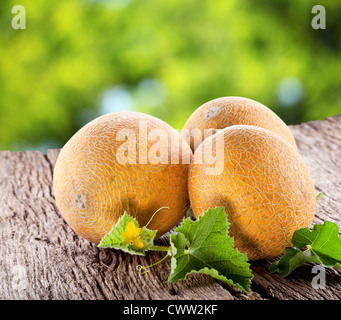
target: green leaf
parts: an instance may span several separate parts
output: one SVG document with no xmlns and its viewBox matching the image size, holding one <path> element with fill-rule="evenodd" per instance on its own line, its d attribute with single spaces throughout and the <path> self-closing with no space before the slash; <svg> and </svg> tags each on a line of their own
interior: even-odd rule
<svg viewBox="0 0 341 320">
<path fill-rule="evenodd" d="M 316 201 L 320 199 L 322 196 L 323 195 L 322 192 L 319 192 L 316 196 Z"/>
<path fill-rule="evenodd" d="M 223 207 L 210 209 L 201 216 L 197 221 L 193 221 L 189 218 L 185 219 L 179 227 L 175 229 L 175 233 L 170 236 L 172 258 L 171 265 L 171 273 L 168 280 L 170 282 L 175 282 L 186 279 L 187 275 L 194 272 L 198 272 L 210 275 L 215 278 L 228 284 L 233 285 L 245 291 L 249 291 L 252 277 L 253 278 L 246 254 L 241 254 L 238 250 L 233 247 L 234 242 L 232 238 L 228 236 L 228 231 L 229 223 Z"/>
<path fill-rule="evenodd" d="M 320 264 L 326 267 L 341 268 L 341 238 L 338 237 L 339 229 L 337 225 L 329 221 L 325 221 L 323 225 L 319 224 L 314 225 L 312 232 L 309 228 L 303 228 L 295 231 L 291 241 L 294 247 L 290 248 L 287 248 L 285 254 L 281 257 L 279 261 L 270 265 L 270 272 L 273 273 L 277 272 L 284 277 L 288 275 L 297 268 L 307 262 L 311 262 Z M 307 250 L 301 250 L 307 246 Z"/>
<path fill-rule="evenodd" d="M 280 276 L 285 277 L 287 276 L 297 268 L 307 262 L 322 263 L 316 255 L 312 256 L 309 250 L 303 252 L 299 249 L 295 247 L 287 248 L 285 253 L 278 262 L 270 264 L 270 272 L 273 273 L 277 272 Z"/>
<path fill-rule="evenodd" d="M 110 232 L 105 235 L 101 240 L 98 247 L 105 248 L 110 248 L 119 249 L 132 254 L 145 255 L 145 251 L 149 250 L 153 247 L 153 243 L 157 230 L 152 230 L 142 227 L 140 232 L 139 237 L 143 244 L 143 247 L 140 249 L 135 249 L 132 244 L 124 244 L 124 238 L 122 235 L 123 232 L 126 232 L 127 226 L 129 222 L 133 221 L 136 228 L 140 228 L 137 220 L 132 217 L 125 212 L 123 216 L 121 216 L 116 225 L 114 225 Z"/>
</svg>

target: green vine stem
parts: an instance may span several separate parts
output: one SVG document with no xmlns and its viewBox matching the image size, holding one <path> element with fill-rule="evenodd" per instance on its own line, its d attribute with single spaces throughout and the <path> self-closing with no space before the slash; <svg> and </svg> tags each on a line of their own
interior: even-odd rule
<svg viewBox="0 0 341 320">
<path fill-rule="evenodd" d="M 149 272 L 149 270 L 148 269 L 160 263 L 166 259 L 170 254 L 168 251 L 167 255 L 160 260 L 153 264 L 148 266 L 144 266 L 140 265 L 137 266 L 137 270 L 142 274 Z M 142 270 L 145 270 L 143 273 Z M 163 248 L 165 247 L 160 247 Z"/>
</svg>

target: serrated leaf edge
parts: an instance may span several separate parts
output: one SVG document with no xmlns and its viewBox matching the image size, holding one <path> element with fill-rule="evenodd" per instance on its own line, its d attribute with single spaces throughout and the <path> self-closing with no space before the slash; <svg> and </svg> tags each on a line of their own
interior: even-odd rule
<svg viewBox="0 0 341 320">
<path fill-rule="evenodd" d="M 171 250 L 172 257 L 171 262 L 171 273 L 168 279 L 169 282 L 173 283 L 177 283 L 182 280 L 186 280 L 187 276 L 192 273 L 201 273 L 209 275 L 218 280 L 220 280 L 228 284 L 236 287 L 240 289 L 245 292 L 249 292 L 251 284 L 251 281 L 253 277 L 252 272 L 249 278 L 245 277 L 247 284 L 246 288 L 223 275 L 215 268 L 210 268 L 206 267 L 198 271 L 196 270 L 192 270 L 186 273 L 183 278 L 173 281 L 172 279 L 172 275 L 177 266 L 177 259 L 173 257 L 177 254 L 177 249 L 172 240 L 172 236 L 180 235 L 187 243 L 187 239 L 181 231 L 182 224 L 187 220 L 192 223 L 199 223 L 204 218 L 204 214 L 200 215 L 196 221 L 192 221 L 189 217 L 184 220 L 179 227 L 174 230 L 177 234 L 172 234 L 170 238 Z M 250 268 L 250 263 L 246 262 L 248 261 L 247 255 L 239 252 L 238 248 L 233 248 L 233 251 L 237 251 L 240 255 L 245 257 L 245 262 Z M 228 235 L 228 231 L 230 226 L 230 222 L 226 218 L 226 234 L 229 238 L 233 240 L 234 244 L 234 238 Z M 205 213 L 210 210 L 223 209 L 225 212 L 224 207 L 216 207 L 214 208 L 209 208 Z"/>
</svg>

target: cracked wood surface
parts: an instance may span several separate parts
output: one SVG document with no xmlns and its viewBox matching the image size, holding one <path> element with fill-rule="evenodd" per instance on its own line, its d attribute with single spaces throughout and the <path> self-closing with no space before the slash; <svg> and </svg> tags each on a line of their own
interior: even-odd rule
<svg viewBox="0 0 341 320">
<path fill-rule="evenodd" d="M 177 284 L 169 284 L 167 280 L 170 270 L 170 258 L 151 269 L 149 273 L 141 274 L 135 269 L 139 265 L 149 265 L 161 259 L 166 254 L 161 252 L 149 252 L 145 257 L 129 255 L 123 252 L 109 249 L 100 249 L 75 234 L 62 218 L 56 206 L 52 186 L 52 177 L 53 169 L 59 150 L 49 150 L 45 156 L 39 151 L 16 152 L 0 151 L 0 299 L 140 299 L 173 299 L 222 299 L 229 300 L 296 299 L 337 300 L 341 299 L 341 271 L 326 268 L 326 288 L 315 290 L 312 286 L 312 279 L 316 274 L 312 273 L 312 263 L 302 266 L 286 278 L 269 272 L 269 264 L 274 260 L 252 262 L 253 279 L 250 294 L 244 293 L 202 274 L 190 274 L 188 279 Z M 311 172 L 317 192 L 322 192 L 323 196 L 317 204 L 315 223 L 321 223 L 327 219 L 341 225 L 341 114 L 322 121 L 314 121 L 290 127 L 295 137 L 299 150 Z M 161 245 L 168 245 L 169 233 L 157 242 Z"/>
</svg>

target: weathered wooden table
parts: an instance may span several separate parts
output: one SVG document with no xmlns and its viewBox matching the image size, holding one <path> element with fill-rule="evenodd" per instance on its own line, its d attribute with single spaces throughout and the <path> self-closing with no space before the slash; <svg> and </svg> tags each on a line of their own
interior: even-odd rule
<svg viewBox="0 0 341 320">
<path fill-rule="evenodd" d="M 341 299 L 341 271 L 326 269 L 326 288 L 317 290 L 312 287 L 312 280 L 315 275 L 312 271 L 312 264 L 305 264 L 285 279 L 269 272 L 270 261 L 252 262 L 252 268 L 254 276 L 250 293 L 246 294 L 204 275 L 192 274 L 188 279 L 177 284 L 169 284 L 167 280 L 170 270 L 170 258 L 165 262 L 152 268 L 149 273 L 141 274 L 136 270 L 137 265 L 149 265 L 161 259 L 165 253 L 157 252 L 149 252 L 146 257 L 134 256 L 110 249 L 101 249 L 76 235 L 62 218 L 56 206 L 52 186 L 53 169 L 59 150 L 49 150 L 45 156 L 39 152 L 0 152 L 0 299 L 134 299 L 138 300 L 163 299 L 223 299 L 230 300 L 297 299 Z M 311 172 L 318 192 L 322 192 L 323 196 L 317 203 L 315 223 L 321 223 L 327 219 L 341 225 L 341 114 L 322 121 L 316 121 L 290 127 L 296 139 L 299 149 Z M 166 246 L 169 235 L 165 235 L 158 241 Z"/>
</svg>

